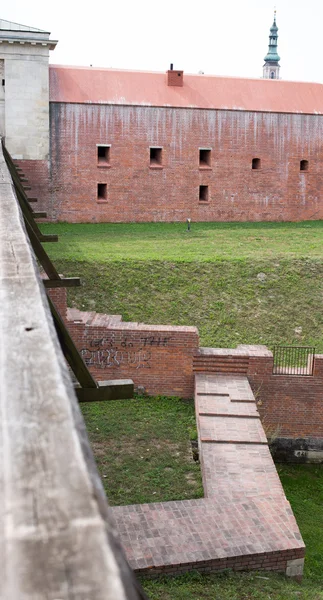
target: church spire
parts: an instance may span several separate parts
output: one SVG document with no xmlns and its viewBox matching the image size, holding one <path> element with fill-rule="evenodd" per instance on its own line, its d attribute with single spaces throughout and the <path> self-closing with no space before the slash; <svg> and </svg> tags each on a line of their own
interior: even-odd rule
<svg viewBox="0 0 323 600">
<path fill-rule="evenodd" d="M 276 22 L 276 9 L 274 12 L 274 19 L 272 27 L 270 28 L 269 43 L 268 52 L 264 59 L 265 63 L 263 67 L 263 77 L 267 79 L 279 79 L 279 75 L 280 65 L 279 66 L 280 57 L 277 52 L 278 36 L 278 28 Z"/>
</svg>

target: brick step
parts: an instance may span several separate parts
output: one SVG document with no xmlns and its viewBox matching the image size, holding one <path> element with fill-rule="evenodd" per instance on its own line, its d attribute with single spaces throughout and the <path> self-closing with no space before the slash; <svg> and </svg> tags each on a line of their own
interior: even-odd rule
<svg viewBox="0 0 323 600">
<path fill-rule="evenodd" d="M 248 363 L 249 361 L 249 357 L 237 356 L 238 357 L 230 356 L 219 356 L 209 355 L 211 356 L 203 355 L 195 355 L 194 360 L 200 361 L 204 361 L 225 362 L 239 362 Z"/>
<path fill-rule="evenodd" d="M 244 361 L 234 360 L 236 361 L 217 360 L 193 359 L 193 363 L 194 365 L 198 365 L 203 364 L 201 365 L 208 364 L 223 366 L 232 366 L 236 365 L 239 366 L 248 367 L 249 363 L 249 361 Z"/>
<path fill-rule="evenodd" d="M 195 369 L 194 372 L 195 375 L 201 374 L 205 374 L 226 375 L 233 375 L 231 376 L 238 375 L 242 375 L 246 376 L 248 372 L 241 370 L 232 370 L 234 369 L 227 370 L 221 369 L 223 370 L 211 368 L 213 369 L 207 368 L 203 368 L 205 369 Z"/>
<path fill-rule="evenodd" d="M 193 364 L 193 371 L 196 372 L 206 371 L 211 372 L 236 373 L 241 373 L 246 374 L 248 371 L 248 365 L 228 365 L 209 363 L 204 363 L 200 364 Z"/>
<path fill-rule="evenodd" d="M 235 373 L 246 374 L 248 370 L 249 362 L 249 357 L 239 357 L 235 358 L 231 356 L 230 357 L 205 356 L 197 356 L 193 358 L 193 372 L 210 372 L 212 371 L 218 373 Z"/>
</svg>

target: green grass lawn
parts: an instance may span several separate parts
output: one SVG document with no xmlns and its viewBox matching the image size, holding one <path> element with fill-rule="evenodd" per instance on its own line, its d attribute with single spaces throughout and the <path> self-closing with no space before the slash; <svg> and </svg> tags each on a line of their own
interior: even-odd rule
<svg viewBox="0 0 323 600">
<path fill-rule="evenodd" d="M 142 581 L 143 587 L 151 600 L 323 600 L 322 584 L 304 582 L 300 585 L 295 582 L 287 580 L 284 576 L 258 572 L 260 573 L 226 573 L 210 575 L 202 575 L 198 573 L 192 573 L 173 579 L 162 579 L 158 581 Z"/>
<path fill-rule="evenodd" d="M 203 496 L 203 492 L 200 468 L 193 458 L 190 439 L 194 437 L 195 427 L 194 402 L 171 398 L 159 397 L 155 398 L 137 397 L 133 400 L 117 401 L 106 403 L 85 403 L 81 405 L 89 433 L 92 446 L 110 504 L 117 505 L 197 498 Z"/>
<path fill-rule="evenodd" d="M 86 225 L 46 224 L 40 226 L 45 233 L 58 233 L 60 243 L 45 245 L 59 270 L 67 276 L 81 276 L 83 283 L 82 288 L 69 291 L 69 304 L 81 309 L 122 315 L 123 319 L 159 324 L 195 325 L 200 329 L 201 345 L 234 347 L 240 343 L 313 345 L 323 353 L 323 285 L 322 281 L 323 221 L 293 224 L 237 224 L 192 224 L 192 231 L 188 234 L 185 224 L 90 224 Z M 195 422 L 193 402 L 162 398 L 137 398 L 132 401 L 81 405 L 98 464 L 111 504 L 119 504 L 199 497 L 202 493 L 200 469 L 192 458 L 190 444 Z M 205 576 L 193 573 L 179 578 L 143 582 L 151 600 L 319 600 L 323 599 L 323 467 L 307 466 L 278 466 L 286 494 L 291 503 L 307 547 L 305 577 L 301 585 L 276 575 L 266 573 L 254 574 L 227 573 Z"/>
<path fill-rule="evenodd" d="M 199 262 L 225 260 L 239 260 L 245 258 L 271 259 L 277 257 L 299 258 L 310 257 L 319 259 L 322 255 L 323 220 L 298 223 L 193 223 L 188 233 L 185 223 L 111 224 L 41 224 L 43 232 L 56 232 L 60 237 L 60 243 L 51 251 L 51 255 L 60 258 L 101 263 L 136 259 L 140 261 L 162 260 L 176 262 Z"/>
</svg>

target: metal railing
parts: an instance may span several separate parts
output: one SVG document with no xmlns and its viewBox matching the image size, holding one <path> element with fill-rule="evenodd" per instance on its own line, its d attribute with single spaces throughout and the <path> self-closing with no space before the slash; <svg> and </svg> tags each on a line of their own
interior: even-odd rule
<svg viewBox="0 0 323 600">
<path fill-rule="evenodd" d="M 288 375 L 309 376 L 313 376 L 314 365 L 315 347 L 277 346 L 273 350 L 273 374 L 280 375 Z"/>
</svg>

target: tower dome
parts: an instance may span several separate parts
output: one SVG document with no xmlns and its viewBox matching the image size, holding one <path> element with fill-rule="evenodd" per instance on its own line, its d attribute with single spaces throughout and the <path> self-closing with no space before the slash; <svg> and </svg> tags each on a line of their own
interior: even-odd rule
<svg viewBox="0 0 323 600">
<path fill-rule="evenodd" d="M 277 50 L 278 42 L 278 28 L 276 22 L 276 10 L 274 13 L 274 20 L 272 25 L 270 29 L 269 42 L 268 50 L 267 54 L 264 59 L 265 63 L 263 67 L 263 77 L 267 79 L 279 79 L 280 64 L 279 66 L 280 57 Z"/>
</svg>

